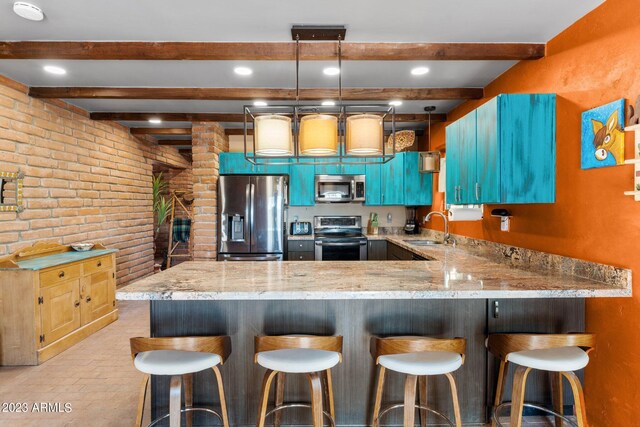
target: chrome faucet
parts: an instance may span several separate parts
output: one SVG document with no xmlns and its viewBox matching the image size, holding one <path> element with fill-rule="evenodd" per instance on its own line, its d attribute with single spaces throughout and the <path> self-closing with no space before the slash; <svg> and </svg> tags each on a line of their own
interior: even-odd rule
<svg viewBox="0 0 640 427">
<path fill-rule="evenodd" d="M 431 211 L 425 216 L 424 221 L 428 223 L 433 215 L 438 215 L 443 219 L 444 223 L 444 233 L 443 244 L 452 243 L 455 247 L 455 240 L 450 236 L 449 231 L 449 224 L 447 216 L 441 212 L 437 211 Z"/>
</svg>

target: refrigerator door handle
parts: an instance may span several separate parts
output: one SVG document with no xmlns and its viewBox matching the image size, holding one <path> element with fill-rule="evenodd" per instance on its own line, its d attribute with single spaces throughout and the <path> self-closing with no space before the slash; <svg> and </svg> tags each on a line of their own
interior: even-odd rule
<svg viewBox="0 0 640 427">
<path fill-rule="evenodd" d="M 250 189 L 249 200 L 250 208 L 249 206 L 250 214 L 249 212 L 250 222 L 250 235 L 251 251 L 254 251 L 253 246 L 256 244 L 255 239 L 254 226 L 255 218 L 254 220 L 255 200 L 255 185 L 252 181 L 249 185 Z"/>
</svg>

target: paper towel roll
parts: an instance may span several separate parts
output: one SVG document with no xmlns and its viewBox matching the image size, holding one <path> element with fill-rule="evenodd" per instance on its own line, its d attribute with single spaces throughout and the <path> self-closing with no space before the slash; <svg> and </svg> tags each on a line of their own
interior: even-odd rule
<svg viewBox="0 0 640 427">
<path fill-rule="evenodd" d="M 449 221 L 473 221 L 482 220 L 483 216 L 483 207 L 473 207 L 451 206 L 448 212 L 448 217 Z"/>
</svg>

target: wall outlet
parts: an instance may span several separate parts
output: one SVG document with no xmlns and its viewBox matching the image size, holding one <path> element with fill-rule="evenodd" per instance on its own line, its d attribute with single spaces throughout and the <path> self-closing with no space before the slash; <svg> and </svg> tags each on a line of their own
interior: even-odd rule
<svg viewBox="0 0 640 427">
<path fill-rule="evenodd" d="M 390 211 L 387 215 L 387 223 L 390 224 L 392 223 L 392 218 L 393 220 L 392 214 Z"/>
<path fill-rule="evenodd" d="M 500 227 L 501 231 L 505 232 L 509 232 L 510 230 L 510 217 L 506 216 L 508 217 L 503 217 L 501 218 Z"/>
</svg>

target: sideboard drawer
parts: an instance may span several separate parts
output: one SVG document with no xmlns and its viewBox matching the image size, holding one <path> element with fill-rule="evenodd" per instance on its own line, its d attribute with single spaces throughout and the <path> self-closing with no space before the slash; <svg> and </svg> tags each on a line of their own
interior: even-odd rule
<svg viewBox="0 0 640 427">
<path fill-rule="evenodd" d="M 88 260 L 83 263 L 84 269 L 84 274 L 91 274 L 95 272 L 111 269 L 112 267 L 112 257 L 109 255 L 100 257 Z"/>
<path fill-rule="evenodd" d="M 54 285 L 70 279 L 80 278 L 81 274 L 81 264 L 77 263 L 79 264 L 64 265 L 46 270 L 40 273 L 40 287 L 44 287 Z"/>
</svg>

